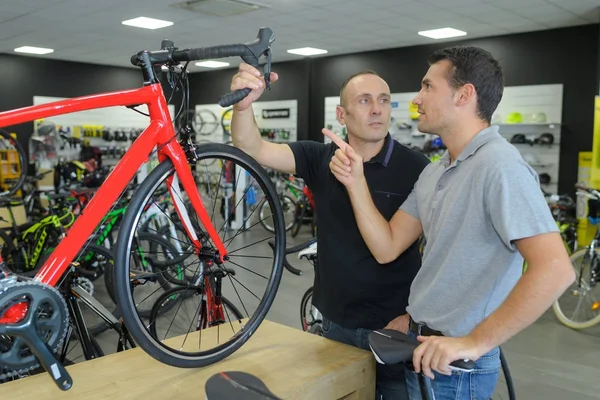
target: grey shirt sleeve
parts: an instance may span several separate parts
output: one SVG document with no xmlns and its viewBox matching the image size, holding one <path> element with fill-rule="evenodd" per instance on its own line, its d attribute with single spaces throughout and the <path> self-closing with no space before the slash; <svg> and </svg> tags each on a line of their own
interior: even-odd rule
<svg viewBox="0 0 600 400">
<path fill-rule="evenodd" d="M 403 211 L 420 220 L 418 206 L 417 198 L 416 193 L 416 191 L 413 187 L 413 189 L 407 198 L 402 204 L 399 209 Z"/>
<path fill-rule="evenodd" d="M 501 161 L 494 165 L 486 178 L 485 187 L 485 207 L 490 220 L 493 227 L 505 245 L 515 251 L 514 241 L 520 239 L 558 230 L 547 203 L 540 188 L 537 173 L 522 160 L 516 160 L 514 158 Z"/>
</svg>

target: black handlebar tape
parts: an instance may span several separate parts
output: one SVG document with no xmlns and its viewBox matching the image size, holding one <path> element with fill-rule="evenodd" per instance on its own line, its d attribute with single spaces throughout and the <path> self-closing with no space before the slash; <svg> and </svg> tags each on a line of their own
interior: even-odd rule
<svg viewBox="0 0 600 400">
<path fill-rule="evenodd" d="M 243 88 L 226 94 L 222 96 L 219 100 L 219 105 L 222 107 L 229 107 L 239 102 L 245 98 L 252 90 L 248 88 Z"/>
<path fill-rule="evenodd" d="M 246 45 L 242 44 L 233 44 L 229 45 L 223 45 L 210 47 L 190 49 L 181 51 L 174 51 L 172 56 L 174 62 L 185 61 L 192 61 L 206 59 L 232 57 L 236 56 L 245 57 L 243 56 L 253 55 Z"/>
</svg>

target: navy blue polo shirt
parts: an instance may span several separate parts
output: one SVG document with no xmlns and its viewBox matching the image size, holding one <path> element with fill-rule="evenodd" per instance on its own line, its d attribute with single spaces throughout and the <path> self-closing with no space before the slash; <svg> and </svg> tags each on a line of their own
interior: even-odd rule
<svg viewBox="0 0 600 400">
<path fill-rule="evenodd" d="M 314 195 L 318 229 L 318 255 L 314 284 L 313 303 L 326 318 L 346 328 L 378 329 L 406 311 L 411 283 L 421 265 L 421 259 L 416 242 L 393 262 L 382 265 L 375 260 L 359 232 L 346 188 L 334 177 L 328 166 L 338 146 L 333 143 L 326 144 L 310 141 L 300 141 L 289 144 L 295 157 L 296 174 L 303 179 Z M 370 160 L 364 163 L 364 172 L 375 205 L 386 219 L 390 220 L 411 192 L 421 172 L 430 161 L 424 155 L 397 142 L 388 134 L 380 152 Z"/>
</svg>

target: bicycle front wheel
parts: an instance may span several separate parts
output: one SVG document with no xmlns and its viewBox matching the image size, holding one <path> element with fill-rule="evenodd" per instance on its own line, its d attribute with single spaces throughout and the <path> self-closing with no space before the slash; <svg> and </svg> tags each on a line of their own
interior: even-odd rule
<svg viewBox="0 0 600 400">
<path fill-rule="evenodd" d="M 218 362 L 240 348 L 254 333 L 265 317 L 274 299 L 282 274 L 285 246 L 285 231 L 282 209 L 274 187 L 264 169 L 254 160 L 237 148 L 215 143 L 198 146 L 198 159 L 193 169 L 195 174 L 219 174 L 218 185 L 206 188 L 202 185 L 197 188 L 212 223 L 227 251 L 229 259 L 219 264 L 214 240 L 192 208 L 182 206 L 174 213 L 175 204 L 189 205 L 189 197 L 179 186 L 176 172 L 170 159 L 160 163 L 144 180 L 134 195 L 121 224 L 116 250 L 115 288 L 117 300 L 124 320 L 135 342 L 151 356 L 168 365 L 186 368 L 202 367 Z M 169 277 L 186 276 L 185 280 L 166 278 L 167 283 L 181 287 L 205 291 L 198 296 L 170 296 L 168 322 L 163 315 L 160 325 L 140 314 L 140 310 L 149 309 L 155 304 L 157 298 L 168 289 L 155 272 L 139 273 L 129 259 L 136 232 L 143 222 L 143 216 L 151 205 L 155 214 L 158 207 L 162 218 L 168 218 L 176 228 L 177 237 L 169 237 L 169 231 L 161 232 L 170 241 L 179 241 L 181 253 L 176 255 L 177 262 L 175 271 L 160 270 L 161 275 Z M 228 321 L 224 327 L 215 326 L 203 329 L 201 308 L 192 300 L 211 296 L 226 297 L 244 317 L 239 321 Z M 249 205 L 259 203 L 264 197 L 274 212 L 271 216 L 275 231 L 271 233 L 261 228 L 260 221 L 256 222 L 258 211 Z M 203 247 L 197 251 L 185 232 L 183 226 L 191 226 Z M 220 278 L 218 284 L 211 282 L 211 276 Z M 269 248 L 268 241 L 274 241 L 274 249 Z M 190 321 L 185 326 L 177 321 Z M 163 190 L 171 184 L 171 192 Z M 133 298 L 133 286 L 137 294 Z M 152 325 L 159 331 L 153 332 Z"/>
</svg>

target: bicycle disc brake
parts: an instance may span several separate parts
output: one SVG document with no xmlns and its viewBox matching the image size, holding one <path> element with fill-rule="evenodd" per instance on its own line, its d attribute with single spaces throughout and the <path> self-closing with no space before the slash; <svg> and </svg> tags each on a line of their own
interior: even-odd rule
<svg viewBox="0 0 600 400">
<path fill-rule="evenodd" d="M 0 380 L 26 375 L 41 364 L 50 375 L 60 389 L 67 390 L 72 386 L 72 379 L 61 364 L 56 361 L 55 354 L 63 342 L 68 330 L 68 311 L 66 302 L 58 290 L 50 286 L 32 281 L 18 282 L 9 278 L 0 281 L 0 320 L 9 318 L 8 314 L 12 312 L 14 317 L 14 307 L 20 307 L 21 314 L 16 322 L 0 323 Z"/>
</svg>

